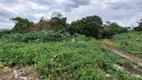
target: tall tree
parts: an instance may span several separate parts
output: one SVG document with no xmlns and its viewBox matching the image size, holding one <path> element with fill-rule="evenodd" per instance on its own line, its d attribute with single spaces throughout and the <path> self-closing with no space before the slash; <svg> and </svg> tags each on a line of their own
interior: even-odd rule
<svg viewBox="0 0 142 80">
<path fill-rule="evenodd" d="M 99 16 L 95 15 L 93 16 L 89 16 L 85 17 L 80 20 L 74 21 L 71 23 L 70 30 L 71 33 L 78 33 L 83 34 L 89 36 L 96 37 L 94 38 L 99 38 L 100 36 L 101 31 L 102 27 L 101 29 L 103 22 L 102 20 Z"/>
<path fill-rule="evenodd" d="M 51 19 L 50 20 L 51 26 L 53 26 L 55 30 L 63 29 L 66 28 L 67 24 L 66 20 L 67 22 L 67 18 L 63 16 L 64 15 L 59 12 L 53 12 L 51 15 Z"/>
<path fill-rule="evenodd" d="M 18 17 L 10 19 L 14 22 L 15 22 L 15 25 L 13 29 L 11 30 L 14 32 L 16 32 L 21 33 L 26 32 L 26 28 L 34 24 L 33 22 L 28 20 L 29 19 Z"/>
</svg>

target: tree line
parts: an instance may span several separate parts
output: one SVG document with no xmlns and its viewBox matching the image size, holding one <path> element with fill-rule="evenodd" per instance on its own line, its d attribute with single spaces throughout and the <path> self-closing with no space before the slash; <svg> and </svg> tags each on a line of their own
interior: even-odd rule
<svg viewBox="0 0 142 80">
<path fill-rule="evenodd" d="M 131 27 L 123 27 L 119 25 L 119 24 L 115 22 L 111 22 L 107 21 L 107 22 L 103 24 L 103 21 L 101 17 L 96 15 L 91 16 L 87 16 L 82 18 L 75 21 L 73 21 L 69 24 L 68 22 L 67 24 L 67 17 L 65 17 L 59 12 L 53 12 L 50 19 L 46 19 L 43 17 L 40 19 L 38 23 L 34 23 L 34 22 L 27 19 L 28 18 L 24 18 L 18 17 L 10 19 L 14 22 L 15 22 L 15 26 L 10 30 L 0 31 L 1 36 L 2 34 L 19 33 L 25 33 L 33 31 L 46 30 L 52 30 L 57 31 L 61 30 L 65 32 L 68 32 L 73 35 L 73 34 L 77 33 L 82 34 L 84 35 L 93 37 L 97 39 L 104 38 L 110 38 L 114 35 L 116 34 L 128 32 L 130 28 Z M 138 31 L 142 31 L 142 19 L 138 22 L 138 26 L 133 29 L 133 30 Z"/>
</svg>

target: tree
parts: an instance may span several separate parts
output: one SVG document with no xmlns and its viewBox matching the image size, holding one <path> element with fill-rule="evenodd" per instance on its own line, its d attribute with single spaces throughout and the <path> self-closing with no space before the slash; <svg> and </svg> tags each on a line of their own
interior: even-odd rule
<svg viewBox="0 0 142 80">
<path fill-rule="evenodd" d="M 60 12 L 53 12 L 51 15 L 51 19 L 50 20 L 51 26 L 53 26 L 55 30 L 65 29 L 67 26 L 67 21 L 66 23 L 67 19 L 67 18 L 63 16 Z"/>
<path fill-rule="evenodd" d="M 33 22 L 28 20 L 29 19 L 18 17 L 10 19 L 14 22 L 15 22 L 15 25 L 13 29 L 12 28 L 12 32 L 16 32 L 20 33 L 27 32 L 26 28 L 34 24 Z"/>
<path fill-rule="evenodd" d="M 133 29 L 137 31 L 142 31 L 142 20 L 141 18 L 138 22 L 138 26 Z"/>
<path fill-rule="evenodd" d="M 45 30 L 54 30 L 59 31 L 57 30 L 64 29 L 65 30 L 66 29 L 68 25 L 66 21 L 67 21 L 67 18 L 63 16 L 60 12 L 53 12 L 50 16 L 51 18 L 50 19 L 48 18 L 41 17 L 41 18 L 38 23 L 34 25 L 29 27 L 28 30 L 31 31 Z"/>
<path fill-rule="evenodd" d="M 95 15 L 93 16 L 89 16 L 85 17 L 80 20 L 74 21 L 71 23 L 70 27 L 69 31 L 70 29 L 70 33 L 74 34 L 72 33 L 78 33 L 83 34 L 87 36 L 91 36 L 97 38 L 101 37 L 100 36 L 101 31 L 102 27 L 101 29 L 103 22 L 102 20 L 99 16 Z"/>
<path fill-rule="evenodd" d="M 113 35 L 121 33 L 128 32 L 128 28 L 124 28 L 119 25 L 119 24 L 115 22 L 111 22 L 107 21 L 106 24 L 103 25 L 102 38 L 111 38 Z"/>
<path fill-rule="evenodd" d="M 53 19 L 54 18 L 60 19 L 63 18 L 63 14 L 61 14 L 58 10 L 57 12 L 53 12 L 50 17 Z"/>
</svg>

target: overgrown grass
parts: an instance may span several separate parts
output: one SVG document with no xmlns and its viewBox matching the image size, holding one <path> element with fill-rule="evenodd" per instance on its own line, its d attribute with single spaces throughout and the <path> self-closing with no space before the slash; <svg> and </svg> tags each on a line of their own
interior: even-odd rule
<svg viewBox="0 0 142 80">
<path fill-rule="evenodd" d="M 138 56 L 141 57 L 142 57 L 142 33 L 138 32 L 128 32 L 130 33 L 126 33 L 118 34 L 114 36 L 113 35 L 113 40 L 117 40 L 118 46 L 118 47 L 127 52 Z"/>
<path fill-rule="evenodd" d="M 49 42 L 53 42 L 62 41 L 66 39 L 66 38 L 70 36 L 70 34 L 66 32 L 65 32 L 62 30 L 57 31 L 51 30 L 39 30 L 41 31 L 37 31 L 25 33 L 23 34 L 19 33 L 15 33 L 7 34 L 2 36 L 2 40 L 4 40 L 10 42 L 21 42 L 30 43 L 34 43 Z"/>
<path fill-rule="evenodd" d="M 39 74 L 46 76 L 45 78 L 47 79 L 56 80 L 64 80 L 62 79 L 69 80 L 108 80 L 110 79 L 106 77 L 106 74 L 109 74 L 114 78 L 118 80 L 140 80 L 139 78 L 135 78 L 133 77 L 128 73 L 124 70 L 118 70 L 113 66 L 116 65 L 122 65 L 122 63 L 120 60 L 120 58 L 108 50 L 104 49 L 101 45 L 97 43 L 95 39 L 87 40 L 80 40 L 82 38 L 79 38 L 79 41 L 77 44 L 69 42 L 71 41 L 65 42 L 53 42 L 34 44 L 36 43 L 32 43 L 12 42 L 7 42 L 0 40 L 0 61 L 4 64 L 9 66 L 20 65 L 18 66 L 34 65 L 36 69 L 41 73 Z M 85 48 L 84 46 L 85 44 Z"/>
</svg>

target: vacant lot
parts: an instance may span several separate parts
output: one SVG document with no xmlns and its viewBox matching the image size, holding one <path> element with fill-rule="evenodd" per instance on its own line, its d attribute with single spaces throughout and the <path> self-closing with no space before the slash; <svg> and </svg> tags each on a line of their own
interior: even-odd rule
<svg viewBox="0 0 142 80">
<path fill-rule="evenodd" d="M 1 40 L 0 43 L 0 61 L 1 61 L 3 65 L 11 67 L 11 68 L 17 66 L 21 67 L 28 66 L 32 66 L 38 71 L 40 75 L 44 75 L 44 78 L 53 80 L 54 79 L 61 79 L 86 80 L 90 79 L 101 80 L 115 80 L 113 79 L 122 80 L 141 80 L 139 76 L 142 73 L 135 68 L 134 69 L 134 64 L 127 60 L 120 57 L 116 55 L 112 52 L 104 48 L 94 39 L 87 40 L 87 41 L 80 38 L 79 37 L 79 41 L 77 43 L 73 43 L 70 41 L 58 42 L 38 43 L 40 44 L 33 43 L 13 42 L 6 42 Z M 134 75 L 138 75 L 138 76 L 134 76 Z"/>
</svg>

